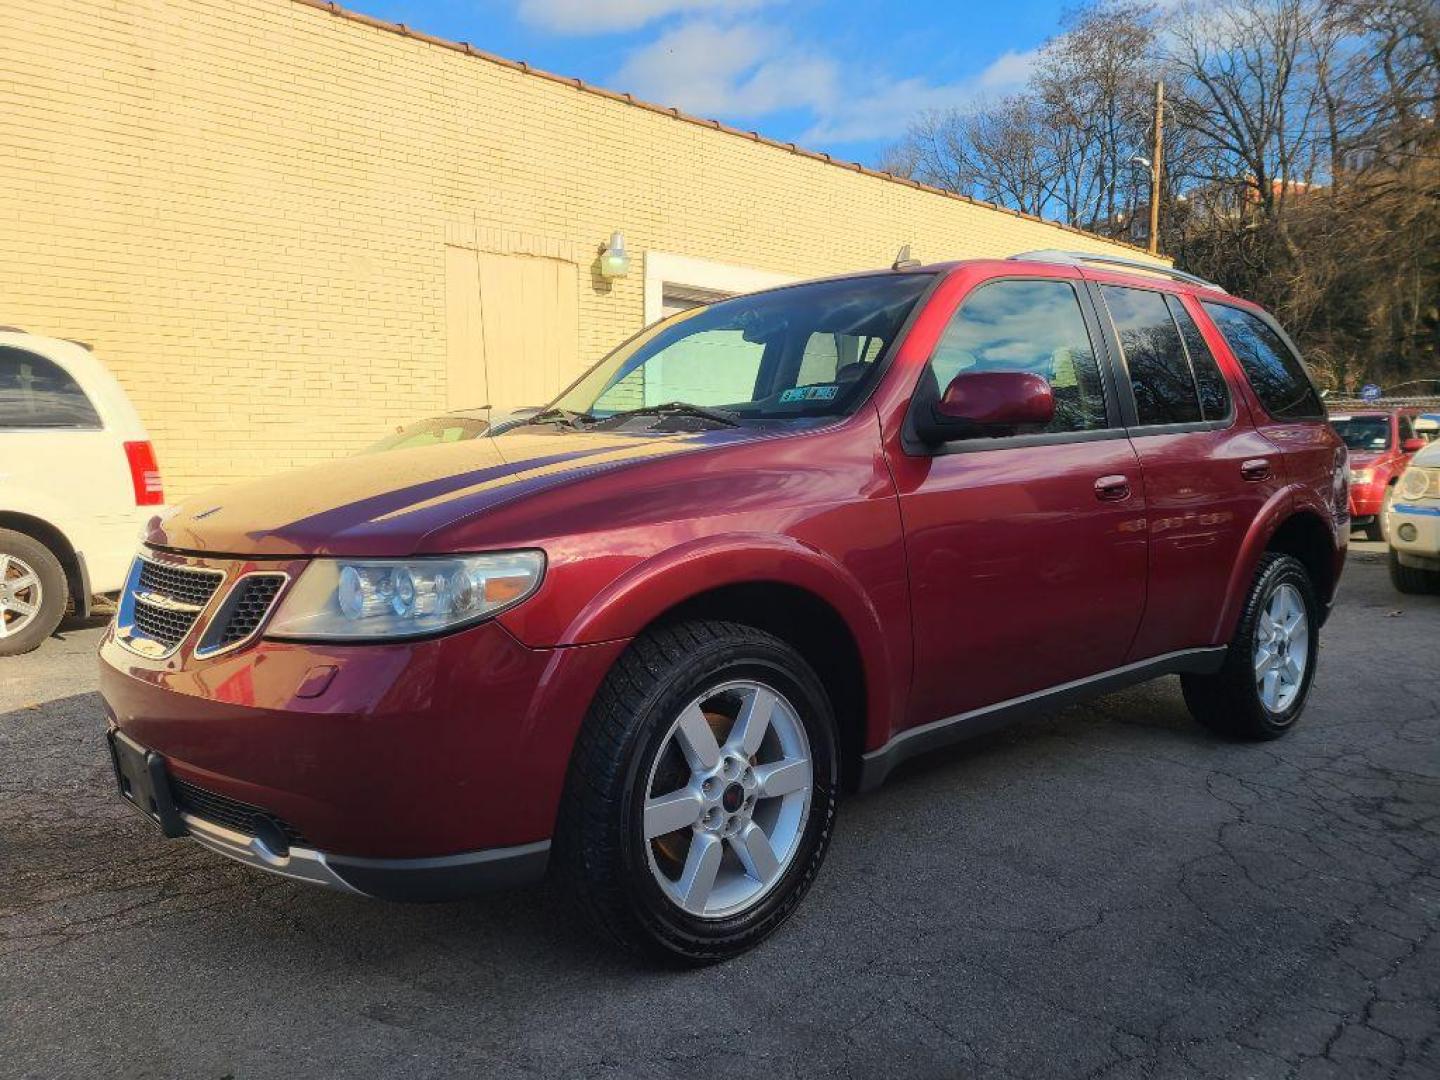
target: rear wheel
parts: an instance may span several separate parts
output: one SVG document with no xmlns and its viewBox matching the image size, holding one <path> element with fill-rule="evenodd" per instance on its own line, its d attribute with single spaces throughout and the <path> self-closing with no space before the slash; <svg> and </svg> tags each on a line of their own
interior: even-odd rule
<svg viewBox="0 0 1440 1080">
<path fill-rule="evenodd" d="M 1318 650 L 1318 601 L 1304 565 L 1291 556 L 1271 552 L 1262 557 L 1221 670 L 1211 675 L 1183 674 L 1182 685 L 1187 706 L 1196 719 L 1209 728 L 1232 737 L 1256 740 L 1275 739 L 1292 729 L 1304 707 L 1316 665 Z"/>
<path fill-rule="evenodd" d="M 636 640 L 606 679 L 576 744 L 557 841 L 556 867 L 590 921 L 619 943 L 687 964 L 723 960 L 756 945 L 788 918 L 809 888 L 826 853 L 835 812 L 838 782 L 837 742 L 831 706 L 822 685 L 804 660 L 788 644 L 751 627 L 716 621 L 693 621 L 652 630 Z"/>
<path fill-rule="evenodd" d="M 33 650 L 55 630 L 64 614 L 68 597 L 68 590 L 64 571 L 58 559 L 47 547 L 27 534 L 0 529 L 0 656 L 18 655 Z"/>
<path fill-rule="evenodd" d="M 1400 562 L 1397 552 L 1392 547 L 1388 555 L 1389 573 L 1392 583 L 1397 590 L 1406 594 L 1426 594 L 1440 592 L 1440 571 L 1431 570 L 1407 566 Z"/>
</svg>

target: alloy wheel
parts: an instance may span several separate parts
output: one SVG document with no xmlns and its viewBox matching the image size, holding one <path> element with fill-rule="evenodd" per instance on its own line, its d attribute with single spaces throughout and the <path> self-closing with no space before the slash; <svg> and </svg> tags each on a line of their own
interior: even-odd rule
<svg viewBox="0 0 1440 1080">
<path fill-rule="evenodd" d="M 1293 585 L 1286 583 L 1278 586 L 1267 600 L 1256 625 L 1253 658 L 1256 687 L 1262 704 L 1272 714 L 1282 714 L 1296 699 L 1302 688 L 1310 653 L 1309 623 L 1303 598 Z"/>
<path fill-rule="evenodd" d="M 643 833 L 651 873 L 665 895 L 688 915 L 711 919 L 734 916 L 753 908 L 778 884 L 800 849 L 811 802 L 815 771 L 805 727 L 795 706 L 776 690 L 756 681 L 733 681 L 704 692 L 682 710 L 663 739 L 648 776 L 642 813 Z"/>
<path fill-rule="evenodd" d="M 0 640 L 18 634 L 38 617 L 42 605 L 43 593 L 41 581 L 34 568 L 16 556 L 0 553 Z"/>
</svg>

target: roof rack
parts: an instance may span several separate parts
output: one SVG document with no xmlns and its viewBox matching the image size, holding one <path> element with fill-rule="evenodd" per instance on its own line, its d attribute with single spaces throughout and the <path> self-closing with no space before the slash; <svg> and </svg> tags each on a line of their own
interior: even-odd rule
<svg viewBox="0 0 1440 1080">
<path fill-rule="evenodd" d="M 1144 271 L 1161 275 L 1189 284 L 1221 292 L 1226 291 L 1218 284 L 1170 267 L 1126 256 L 1098 253 L 1042 249 L 1009 256 L 1010 261 L 1044 262 L 1075 266 L 1092 264 Z"/>
</svg>

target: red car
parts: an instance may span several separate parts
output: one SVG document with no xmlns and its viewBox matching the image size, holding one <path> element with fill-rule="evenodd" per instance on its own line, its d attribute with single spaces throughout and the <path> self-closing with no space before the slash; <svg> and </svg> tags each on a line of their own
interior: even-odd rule
<svg viewBox="0 0 1440 1080">
<path fill-rule="evenodd" d="M 193 499 L 151 527 L 100 655 L 120 792 L 162 828 L 256 867 L 378 898 L 442 897 L 554 875 L 607 934 L 691 963 L 722 959 L 761 941 L 793 911 L 821 867 L 843 789 L 873 787 L 911 755 L 991 728 L 1017 714 L 1177 672 L 1194 716 L 1227 736 L 1271 740 L 1293 727 L 1305 703 L 1348 540 L 1346 455 L 1288 338 L 1264 311 L 1196 279 L 1051 252 L 814 281 L 716 303 L 649 327 L 599 363 L 526 425 L 498 436 L 351 459 Z"/>
<path fill-rule="evenodd" d="M 1331 414 L 1331 422 L 1349 450 L 1350 472 L 1350 490 L 1349 509 L 1352 525 L 1363 529 L 1368 540 L 1383 540 L 1384 514 L 1393 499 L 1395 487 L 1414 454 L 1428 445 L 1426 440 L 1418 435 L 1414 426 L 1419 409 L 1364 409 Z"/>
</svg>

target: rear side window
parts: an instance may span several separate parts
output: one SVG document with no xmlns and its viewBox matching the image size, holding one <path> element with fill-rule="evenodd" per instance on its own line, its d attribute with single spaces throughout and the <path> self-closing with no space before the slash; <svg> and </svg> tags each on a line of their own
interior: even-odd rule
<svg viewBox="0 0 1440 1080">
<path fill-rule="evenodd" d="M 1234 353 L 1261 403 L 1269 414 L 1277 419 L 1324 419 L 1324 412 L 1320 400 L 1300 360 L 1265 321 L 1249 312 L 1223 304 L 1204 302 L 1202 307 L 1214 321 Z"/>
<path fill-rule="evenodd" d="M 1134 393 L 1138 424 L 1142 426 L 1200 422 L 1202 418 L 1201 405 L 1195 381 L 1178 329 L 1162 294 L 1147 290 L 1105 285 L 1102 292 L 1117 333 Z"/>
<path fill-rule="evenodd" d="M 1231 404 L 1229 389 L 1214 357 L 1205 342 L 1198 326 L 1177 297 L 1167 294 L 1166 301 L 1179 329 L 1187 350 L 1199 392 L 1204 418 L 1208 421 L 1224 419 L 1229 416 Z"/>
<path fill-rule="evenodd" d="M 1070 432 L 1108 428 L 1103 385 L 1096 356 L 1075 291 L 1069 283 L 1044 280 L 1007 280 L 981 285 L 968 296 L 943 334 L 929 365 L 939 394 L 960 373 L 1002 371 L 1041 374 L 1050 384 L 1055 398 L 1055 415 L 1046 432 Z"/>
<path fill-rule="evenodd" d="M 52 361 L 23 349 L 0 346 L 0 429 L 98 429 L 102 426 L 96 410 L 73 378 Z"/>
</svg>

